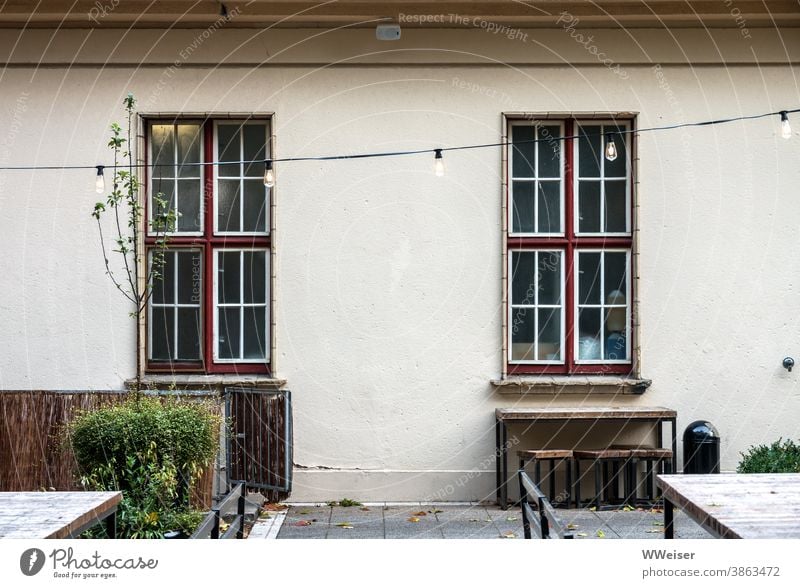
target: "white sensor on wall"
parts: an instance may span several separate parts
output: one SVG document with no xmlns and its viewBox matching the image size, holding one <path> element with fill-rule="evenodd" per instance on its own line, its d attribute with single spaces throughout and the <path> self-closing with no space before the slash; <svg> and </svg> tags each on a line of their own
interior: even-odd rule
<svg viewBox="0 0 800 588">
<path fill-rule="evenodd" d="M 381 24 L 376 27 L 376 39 L 384 41 L 392 41 L 399 40 L 401 36 L 401 29 L 399 25 L 393 24 Z"/>
</svg>

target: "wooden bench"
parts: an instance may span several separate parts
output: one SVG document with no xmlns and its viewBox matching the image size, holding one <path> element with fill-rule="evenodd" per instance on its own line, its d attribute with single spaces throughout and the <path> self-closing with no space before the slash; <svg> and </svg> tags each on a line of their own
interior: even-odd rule
<svg viewBox="0 0 800 588">
<path fill-rule="evenodd" d="M 620 474 L 624 476 L 631 458 L 631 449 L 609 449 L 581 450 L 575 450 L 573 453 L 575 465 L 575 504 L 579 509 L 581 505 L 581 483 L 582 477 L 580 467 L 581 461 L 591 460 L 594 473 L 594 483 L 595 489 L 594 498 L 589 502 L 599 509 L 605 505 L 616 506 L 620 504 L 620 497 L 618 493 Z M 612 472 L 609 478 L 608 465 L 612 465 Z"/>
<path fill-rule="evenodd" d="M 549 484 L 549 502 L 554 505 L 569 507 L 573 492 L 572 483 L 573 451 L 568 449 L 537 449 L 533 450 L 521 450 L 516 452 L 519 459 L 519 470 L 526 470 L 527 466 L 534 464 L 534 482 L 538 487 L 542 482 L 541 470 L 541 463 L 546 461 L 549 465 L 547 477 Z M 556 469 L 562 462 L 565 466 L 564 500 L 556 500 Z"/>
<path fill-rule="evenodd" d="M 552 506 L 536 484 L 530 478 L 524 470 L 520 469 L 518 473 L 521 500 L 520 501 L 523 525 L 524 539 L 532 539 L 535 531 L 536 538 L 547 539 L 572 539 L 573 535 L 567 532 L 566 526 L 561 522 Z"/>
</svg>

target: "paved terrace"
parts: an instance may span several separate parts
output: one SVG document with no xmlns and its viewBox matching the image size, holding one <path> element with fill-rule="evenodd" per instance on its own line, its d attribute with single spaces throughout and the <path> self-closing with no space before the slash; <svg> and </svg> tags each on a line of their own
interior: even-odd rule
<svg viewBox="0 0 800 588">
<path fill-rule="evenodd" d="M 363 506 L 344 507 L 319 504 L 292 504 L 285 513 L 269 512 L 269 518 L 260 519 L 251 533 L 250 538 L 307 539 L 493 539 L 497 538 L 518 539 L 523 537 L 520 509 L 515 507 L 505 511 L 494 505 L 471 503 L 426 504 L 422 503 L 368 503 Z M 577 539 L 663 539 L 663 513 L 659 510 L 601 511 L 562 509 L 557 511 L 565 524 L 569 524 Z M 697 539 L 711 536 L 681 512 L 675 511 L 675 538 Z"/>
</svg>

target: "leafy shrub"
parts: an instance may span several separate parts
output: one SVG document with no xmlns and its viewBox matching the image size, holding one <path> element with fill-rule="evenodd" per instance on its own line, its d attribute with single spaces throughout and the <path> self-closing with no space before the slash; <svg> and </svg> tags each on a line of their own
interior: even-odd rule
<svg viewBox="0 0 800 588">
<path fill-rule="evenodd" d="M 746 453 L 742 453 L 742 458 L 737 468 L 737 473 L 800 473 L 800 445 L 795 444 L 792 440 L 784 440 L 780 439 L 769 446 L 765 445 L 751 446 Z"/>
<path fill-rule="evenodd" d="M 192 482 L 216 455 L 220 418 L 208 403 L 142 398 L 117 405 L 81 413 L 68 425 L 67 434 L 81 472 L 81 483 L 88 489 L 104 491 L 119 490 L 124 494 L 117 513 L 118 536 L 128 538 L 158 538 L 166 531 L 179 529 L 189 532 L 203 514 L 190 510 L 187 490 Z"/>
</svg>

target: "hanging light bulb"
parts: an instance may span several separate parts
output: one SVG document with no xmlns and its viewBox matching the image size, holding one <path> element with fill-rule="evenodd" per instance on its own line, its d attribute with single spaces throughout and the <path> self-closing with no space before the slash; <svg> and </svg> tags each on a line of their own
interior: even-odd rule
<svg viewBox="0 0 800 588">
<path fill-rule="evenodd" d="M 263 182 L 265 186 L 270 188 L 274 187 L 275 183 L 275 177 L 274 172 L 272 166 L 272 160 L 265 160 L 265 170 L 264 175 Z"/>
<path fill-rule="evenodd" d="M 445 170 L 442 153 L 442 149 L 435 149 L 435 157 L 434 172 L 437 177 L 443 177 L 445 174 Z"/>
<path fill-rule="evenodd" d="M 103 194 L 105 191 L 104 166 L 100 165 L 96 166 L 97 172 L 95 186 L 96 192 L 99 194 Z"/>
<path fill-rule="evenodd" d="M 781 121 L 781 136 L 785 139 L 790 139 L 792 136 L 792 131 L 789 120 L 787 111 L 780 111 Z"/>
<path fill-rule="evenodd" d="M 613 161 L 617 159 L 618 154 L 616 144 L 615 145 L 613 134 L 609 133 L 606 135 L 605 158 L 609 161 Z"/>
</svg>

